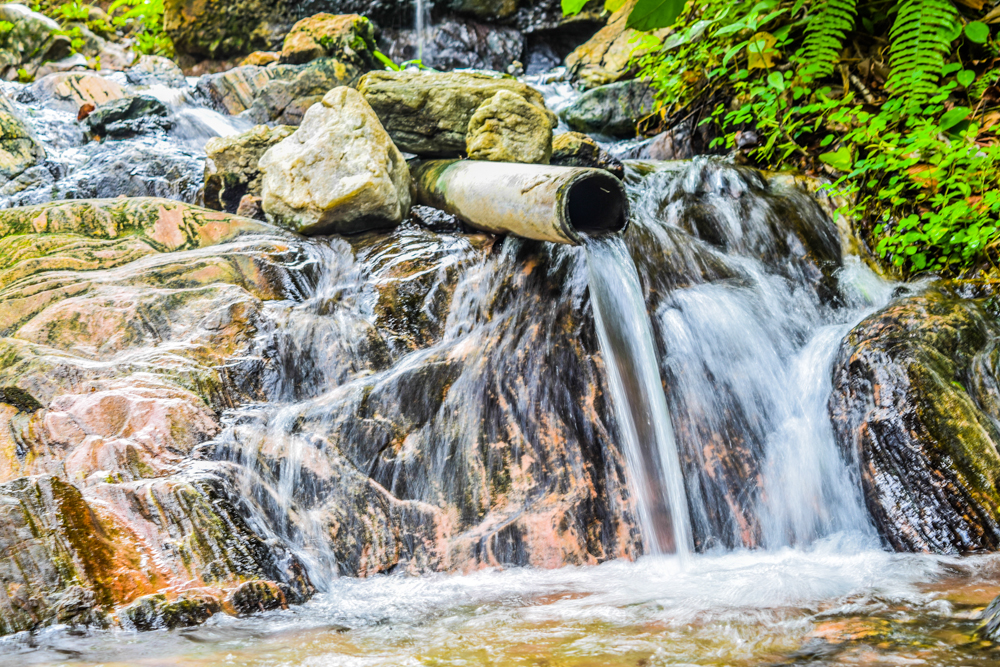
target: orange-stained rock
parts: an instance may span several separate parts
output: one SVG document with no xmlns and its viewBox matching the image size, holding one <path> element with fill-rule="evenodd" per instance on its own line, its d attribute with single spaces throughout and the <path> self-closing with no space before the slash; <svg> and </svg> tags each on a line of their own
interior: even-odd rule
<svg viewBox="0 0 1000 667">
<path fill-rule="evenodd" d="M 92 104 L 96 107 L 104 103 L 126 97 L 123 89 L 114 81 L 92 73 L 66 72 L 47 75 L 31 85 L 30 91 L 37 99 L 51 107 L 76 113 L 86 104 Z"/>
<path fill-rule="evenodd" d="M 285 38 L 280 56 L 281 63 L 302 64 L 324 56 L 328 56 L 364 69 L 372 69 L 374 65 L 375 36 L 373 24 L 366 18 L 355 14 L 337 15 L 321 13 L 298 21 Z"/>
<path fill-rule="evenodd" d="M 641 38 L 644 34 L 626 27 L 627 18 L 638 0 L 630 0 L 625 5 L 611 15 L 606 26 L 600 30 L 590 39 L 567 56 L 565 62 L 573 77 L 589 88 L 605 85 L 625 78 L 631 71 L 630 59 L 642 53 L 634 40 Z M 670 33 L 672 29 L 668 28 L 651 33 L 661 39 Z"/>
<path fill-rule="evenodd" d="M 239 63 L 238 67 L 249 66 L 259 66 L 263 67 L 273 63 L 279 62 L 280 58 L 280 52 L 268 51 L 255 51 L 246 57 Z"/>
</svg>

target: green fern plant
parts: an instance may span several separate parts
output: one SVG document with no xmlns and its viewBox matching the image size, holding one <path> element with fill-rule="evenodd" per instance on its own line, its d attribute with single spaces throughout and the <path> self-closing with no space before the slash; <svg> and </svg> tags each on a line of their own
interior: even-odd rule
<svg viewBox="0 0 1000 667">
<path fill-rule="evenodd" d="M 824 77 L 832 74 L 846 35 L 854 28 L 857 15 L 856 0 L 822 0 L 815 15 L 808 23 L 801 56 L 805 64 L 802 73 L 808 77 Z"/>
<path fill-rule="evenodd" d="M 901 0 L 897 16 L 890 31 L 890 58 L 891 72 L 886 85 L 895 95 L 916 101 L 920 101 L 934 94 L 952 43 L 958 35 L 960 27 L 957 11 L 949 0 Z"/>
<path fill-rule="evenodd" d="M 952 43 L 959 33 L 960 26 L 957 12 L 951 0 L 898 0 L 896 17 L 890 31 L 890 75 L 886 86 L 895 95 L 918 103 L 934 94 Z M 857 0 L 823 0 L 819 10 L 808 25 L 803 49 L 800 55 L 803 63 L 802 73 L 808 78 L 828 76 L 833 73 L 846 34 L 854 28 L 857 12 Z"/>
</svg>

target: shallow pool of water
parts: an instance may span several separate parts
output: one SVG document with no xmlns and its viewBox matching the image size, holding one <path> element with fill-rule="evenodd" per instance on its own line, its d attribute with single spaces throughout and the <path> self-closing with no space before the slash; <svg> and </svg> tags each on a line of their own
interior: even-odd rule
<svg viewBox="0 0 1000 667">
<path fill-rule="evenodd" d="M 586 666 L 859 664 L 870 665 L 1000 665 L 1000 651 L 974 637 L 979 612 L 1000 590 L 1000 556 L 956 558 L 889 554 L 857 537 L 838 535 L 806 550 L 746 551 L 695 556 L 685 564 L 670 555 L 548 571 L 524 569 L 415 577 L 391 576 L 339 580 L 307 604 L 246 619 L 218 615 L 201 627 L 168 632 L 85 631 L 62 627 L 7 638 L 0 642 L 0 665 L 250 665 L 254 666 L 509 665 Z"/>
</svg>

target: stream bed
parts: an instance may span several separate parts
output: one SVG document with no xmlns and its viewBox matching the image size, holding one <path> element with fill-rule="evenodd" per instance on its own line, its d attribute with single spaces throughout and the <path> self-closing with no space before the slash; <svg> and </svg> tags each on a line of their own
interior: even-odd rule
<svg viewBox="0 0 1000 667">
<path fill-rule="evenodd" d="M 873 546 L 864 536 L 838 534 L 805 549 L 723 552 L 694 556 L 683 566 L 675 556 L 660 556 L 553 570 L 488 570 L 457 576 L 343 578 L 307 604 L 242 620 L 219 614 L 202 627 L 149 633 L 50 628 L 30 638 L 17 635 L 0 640 L 0 665 L 245 665 L 249 666 L 464 665 L 630 666 L 679 665 L 996 665 L 1000 651 L 974 637 L 978 610 L 1000 592 L 1000 557 L 955 558 L 889 554 Z"/>
</svg>

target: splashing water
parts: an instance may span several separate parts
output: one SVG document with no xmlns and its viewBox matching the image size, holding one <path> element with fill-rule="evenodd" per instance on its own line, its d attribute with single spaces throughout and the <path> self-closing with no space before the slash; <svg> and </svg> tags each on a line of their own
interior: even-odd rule
<svg viewBox="0 0 1000 667">
<path fill-rule="evenodd" d="M 655 346 L 638 275 L 622 238 L 589 239 L 586 245 L 587 261 L 590 279 L 590 292 L 601 349 L 605 359 L 613 402 L 629 467 L 631 486 L 635 494 L 646 551 L 652 554 L 675 552 L 685 558 L 691 549 L 691 535 L 683 480 L 673 432 L 659 373 Z"/>
</svg>

